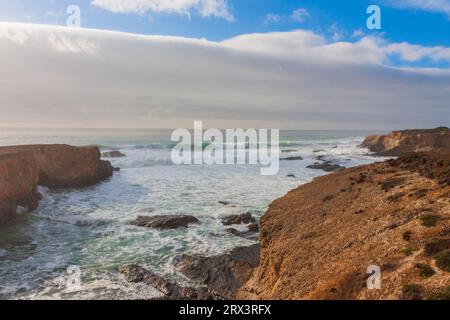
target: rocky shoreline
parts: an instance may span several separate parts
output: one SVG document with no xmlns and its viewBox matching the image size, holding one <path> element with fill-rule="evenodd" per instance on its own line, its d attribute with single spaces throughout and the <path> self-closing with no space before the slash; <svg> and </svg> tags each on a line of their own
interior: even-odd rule
<svg viewBox="0 0 450 320">
<path fill-rule="evenodd" d="M 171 283 L 138 266 L 124 266 L 121 270 L 128 279 L 137 279 L 160 289 L 164 299 L 449 299 L 450 201 L 450 150 L 441 150 L 442 143 L 426 138 L 429 148 L 422 143 L 419 149 L 426 148 L 430 152 L 408 153 L 396 159 L 347 169 L 339 167 L 337 172 L 317 178 L 310 183 L 301 186 L 271 204 L 261 221 L 259 243 L 249 247 L 237 248 L 226 254 L 211 257 L 182 255 L 174 260 L 177 271 L 199 284 L 194 288 L 186 288 Z M 430 134 L 448 135 L 443 129 L 403 132 L 394 150 L 410 150 L 411 140 Z M 380 290 L 369 290 L 366 285 L 368 275 L 367 268 L 374 265 L 380 267 L 383 283 Z M 248 223 L 250 228 L 253 218 L 246 213 L 222 219 L 223 224 Z M 378 153 L 385 155 L 391 151 L 392 145 L 386 145 L 385 150 L 377 144 Z M 381 137 L 376 140 L 385 141 L 392 138 Z"/>
<path fill-rule="evenodd" d="M 12 220 L 18 212 L 29 212 L 35 210 L 41 197 L 37 190 L 38 185 L 56 189 L 61 188 L 79 188 L 93 185 L 113 175 L 113 168 L 110 162 L 101 160 L 100 150 L 96 147 L 75 147 L 67 145 L 25 145 L 23 146 L 16 146 L 0 147 L 0 225 Z"/>
</svg>

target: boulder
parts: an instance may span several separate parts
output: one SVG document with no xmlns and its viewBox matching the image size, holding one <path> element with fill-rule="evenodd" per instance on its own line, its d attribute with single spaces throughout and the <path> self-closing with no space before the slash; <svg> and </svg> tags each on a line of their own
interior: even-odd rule
<svg viewBox="0 0 450 320">
<path fill-rule="evenodd" d="M 446 127 L 440 127 L 434 129 L 412 130 L 395 131 L 386 135 L 373 135 L 366 138 L 360 146 L 367 148 L 376 155 L 383 156 L 397 156 L 411 152 L 427 152 L 431 151 L 435 152 L 448 151 L 450 150 L 450 129 Z"/>
<path fill-rule="evenodd" d="M 182 255 L 176 259 L 176 264 L 177 270 L 187 277 L 198 282 L 207 287 L 209 292 L 217 299 L 232 299 L 235 292 L 250 277 L 253 268 L 257 267 L 259 263 L 259 245 L 257 244 L 247 247 L 239 247 L 232 250 L 231 252 L 220 255 L 210 257 L 206 257 L 201 255 Z"/>
<path fill-rule="evenodd" d="M 241 224 L 246 224 L 253 223 L 256 221 L 254 217 L 253 218 L 250 212 L 249 212 L 238 215 L 230 215 L 225 217 L 221 219 L 222 224 L 226 225 Z"/>
<path fill-rule="evenodd" d="M 331 162 L 332 161 L 325 161 L 321 163 L 315 163 L 312 165 L 308 165 L 307 168 L 312 169 L 322 170 L 326 172 L 334 172 L 346 168 L 342 166 Z"/>
<path fill-rule="evenodd" d="M 293 156 L 289 157 L 279 159 L 282 161 L 293 161 L 302 160 L 304 159 L 300 156 Z"/>
<path fill-rule="evenodd" d="M 192 223 L 198 223 L 199 221 L 198 219 L 192 216 L 186 215 L 158 215 L 156 216 L 138 216 L 137 219 L 131 222 L 132 225 L 156 229 L 174 229 L 182 227 L 186 227 Z"/>
<path fill-rule="evenodd" d="M 125 277 L 128 282 L 142 282 L 153 287 L 162 293 L 166 299 L 181 300 L 208 300 L 213 298 L 204 287 L 199 289 L 180 286 L 167 280 L 140 266 L 135 264 L 130 265 L 125 265 L 120 267 L 119 270 Z"/>
</svg>

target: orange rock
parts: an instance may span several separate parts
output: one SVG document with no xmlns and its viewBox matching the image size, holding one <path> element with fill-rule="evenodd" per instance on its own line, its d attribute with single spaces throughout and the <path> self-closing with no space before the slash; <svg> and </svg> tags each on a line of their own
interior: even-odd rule
<svg viewBox="0 0 450 320">
<path fill-rule="evenodd" d="M 21 146 L 0 147 L 0 221 L 9 219 L 15 212 L 18 205 L 24 206 L 31 210 L 36 208 L 39 196 L 36 190 L 37 185 L 46 186 L 52 188 L 69 188 L 89 186 L 111 176 L 113 172 L 113 168 L 109 162 L 100 160 L 100 153 L 97 147 L 75 147 L 67 145 L 28 145 Z"/>
</svg>

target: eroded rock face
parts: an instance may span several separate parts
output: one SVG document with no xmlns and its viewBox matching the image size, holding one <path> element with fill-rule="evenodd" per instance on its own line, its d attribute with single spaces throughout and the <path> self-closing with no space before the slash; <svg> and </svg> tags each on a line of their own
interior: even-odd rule
<svg viewBox="0 0 450 320">
<path fill-rule="evenodd" d="M 439 267 L 439 260 L 442 266 L 442 257 L 448 249 L 450 230 L 450 185 L 447 180 L 450 169 L 450 152 L 435 153 L 415 153 L 392 160 L 347 169 L 314 179 L 311 183 L 305 184 L 272 203 L 260 222 L 261 261 L 251 277 L 238 291 L 237 298 L 246 299 L 402 299 L 407 297 L 402 293 L 408 290 L 407 283 L 421 287 L 421 297 L 431 299 L 449 285 L 450 274 Z M 367 269 L 370 265 L 378 265 L 382 271 L 382 290 L 369 290 L 366 285 Z M 416 265 L 426 266 L 436 272 L 428 278 L 422 277 Z M 438 216 L 434 224 L 426 224 L 426 216 Z"/>
<path fill-rule="evenodd" d="M 435 128 L 437 129 L 413 130 L 395 131 L 387 135 L 374 135 L 366 138 L 361 145 L 361 147 L 365 147 L 378 155 L 385 156 L 397 156 L 411 152 L 425 152 L 432 151 L 436 152 L 443 151 L 450 151 L 450 129 L 445 127 Z"/>
<path fill-rule="evenodd" d="M 192 216 L 184 215 L 158 215 L 156 216 L 138 216 L 137 219 L 131 222 L 132 225 L 149 228 L 158 229 L 175 229 L 183 227 L 187 227 L 190 224 L 194 223 L 198 223 L 199 221 L 198 219 Z"/>
<path fill-rule="evenodd" d="M 26 208 L 30 211 L 36 209 L 39 195 L 36 191 L 37 184 L 51 188 L 70 188 L 90 186 L 113 175 L 113 168 L 109 162 L 100 160 L 100 153 L 97 147 L 76 147 L 65 145 L 26 145 L 20 146 L 0 147 L 0 221 L 11 216 L 11 212 L 15 212 L 18 205 Z"/>
</svg>

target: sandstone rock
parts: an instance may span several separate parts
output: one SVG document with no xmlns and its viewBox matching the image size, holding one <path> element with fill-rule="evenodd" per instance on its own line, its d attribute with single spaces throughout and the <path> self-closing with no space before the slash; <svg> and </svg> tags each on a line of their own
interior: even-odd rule
<svg viewBox="0 0 450 320">
<path fill-rule="evenodd" d="M 106 152 L 102 153 L 102 157 L 107 158 L 114 158 L 125 157 L 126 155 L 119 151 L 109 151 L 111 152 Z"/>
<path fill-rule="evenodd" d="M 253 218 L 250 212 L 249 212 L 238 215 L 232 215 L 222 218 L 222 224 L 226 225 L 241 224 L 246 224 L 253 223 L 256 221 L 254 217 Z"/>
<path fill-rule="evenodd" d="M 97 147 L 74 147 L 66 145 L 26 145 L 20 146 L 0 147 L 0 222 L 11 218 L 19 205 L 30 211 L 36 209 L 40 195 L 36 190 L 38 185 L 54 188 L 66 188 L 83 187 L 92 185 L 112 175 L 113 169 L 108 161 L 100 161 L 100 153 Z"/>
<path fill-rule="evenodd" d="M 446 257 L 438 259 L 448 251 L 450 224 L 450 184 L 446 183 L 450 167 L 450 152 L 407 154 L 396 159 L 342 170 L 338 172 L 316 178 L 311 182 L 301 186 L 272 203 L 260 222 L 261 261 L 248 280 L 237 292 L 235 297 L 239 299 L 388 299 L 417 298 L 417 294 L 409 294 L 411 290 L 402 291 L 402 286 L 409 283 L 417 284 L 421 289 L 421 296 L 426 297 L 448 283 L 448 274 L 442 269 L 427 280 L 417 275 L 416 264 L 421 263 L 432 266 L 438 262 L 445 265 Z M 383 266 L 382 290 L 370 290 L 366 288 L 367 268 L 371 265 Z M 442 217 L 434 226 L 427 228 L 420 223 L 424 212 Z M 415 197 L 416 190 L 428 190 L 425 197 Z M 388 202 L 389 198 L 403 192 L 405 196 L 396 198 L 396 202 Z M 414 249 L 413 254 L 406 256 L 404 251 Z M 355 183 L 364 175 L 362 184 Z M 404 238 L 405 232 L 412 236 L 407 236 L 407 243 Z M 389 264 L 396 268 L 385 268 Z"/>
<path fill-rule="evenodd" d="M 199 221 L 198 219 L 192 216 L 184 215 L 159 215 L 155 216 L 138 216 L 136 220 L 135 220 L 130 223 L 137 226 L 158 229 L 174 229 L 182 227 L 186 227 L 192 223 L 198 223 Z"/>
<path fill-rule="evenodd" d="M 367 148 L 377 155 L 384 156 L 397 156 L 411 152 L 426 152 L 431 151 L 435 152 L 442 151 L 450 151 L 450 129 L 445 127 L 441 127 L 435 129 L 395 131 L 387 135 L 375 135 L 367 137 L 360 146 Z"/>
<path fill-rule="evenodd" d="M 38 181 L 38 167 L 36 162 L 26 152 L 16 153 L 9 153 L 4 151 L 0 153 L 0 225 L 6 223 L 15 216 L 18 205 L 29 210 L 34 210 L 37 206 L 40 196 L 36 190 Z"/>
<path fill-rule="evenodd" d="M 177 269 L 183 274 L 189 278 L 207 286 L 209 292 L 217 299 L 232 299 L 236 290 L 250 277 L 252 270 L 259 264 L 259 245 L 256 244 L 249 247 L 239 247 L 234 249 L 230 252 L 225 254 L 211 257 L 206 257 L 199 255 L 183 255 L 178 258 L 176 264 Z"/>
</svg>

